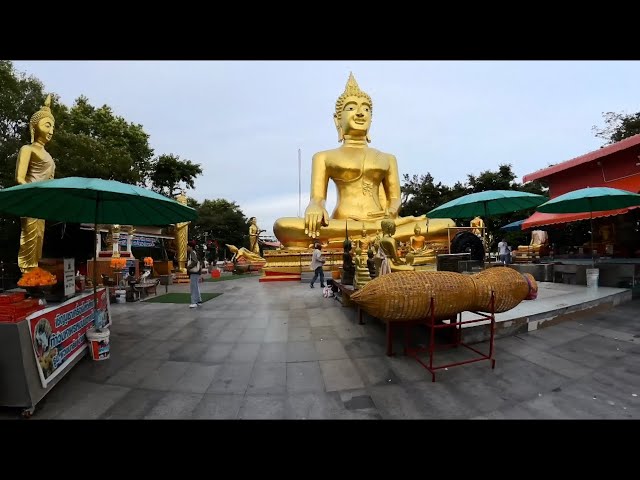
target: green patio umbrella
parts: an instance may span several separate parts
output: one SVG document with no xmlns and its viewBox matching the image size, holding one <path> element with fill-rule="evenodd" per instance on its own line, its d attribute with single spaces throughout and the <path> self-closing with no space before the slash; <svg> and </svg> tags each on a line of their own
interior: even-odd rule
<svg viewBox="0 0 640 480">
<path fill-rule="evenodd" d="M 174 200 L 146 189 L 120 182 L 93 178 L 69 177 L 30 183 L 0 190 L 0 213 L 12 215 L 73 223 L 94 223 L 96 233 L 98 224 L 164 225 L 195 220 L 198 214 L 194 209 L 181 204 Z M 97 268 L 93 268 L 94 308 L 96 308 L 96 274 Z M 96 248 L 96 241 L 94 235 L 94 253 Z"/>
<path fill-rule="evenodd" d="M 543 213 L 590 213 L 591 244 L 592 260 L 592 267 L 595 263 L 593 249 L 593 211 L 605 211 L 618 209 L 635 206 L 640 206 L 640 195 L 628 191 L 607 187 L 590 187 L 573 191 L 559 196 L 539 206 L 536 210 Z"/>
<path fill-rule="evenodd" d="M 434 209 L 427 213 L 427 217 L 432 218 L 457 218 L 461 219 L 470 218 L 477 216 L 482 216 L 487 217 L 520 211 L 536 207 L 547 200 L 544 196 L 513 190 L 489 190 L 487 191 L 469 194 L 446 203 Z"/>
</svg>

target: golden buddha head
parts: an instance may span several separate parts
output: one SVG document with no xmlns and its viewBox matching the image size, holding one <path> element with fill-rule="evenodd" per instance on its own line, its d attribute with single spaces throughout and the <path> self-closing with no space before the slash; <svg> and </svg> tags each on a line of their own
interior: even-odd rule
<svg viewBox="0 0 640 480">
<path fill-rule="evenodd" d="M 55 120 L 52 114 L 50 106 L 51 102 L 51 95 L 48 95 L 45 100 L 44 105 L 37 112 L 33 114 L 30 120 L 29 125 L 30 134 L 32 143 L 37 139 L 45 143 L 51 140 L 54 132 Z M 36 137 L 36 130 L 38 134 Z"/>
<path fill-rule="evenodd" d="M 176 201 L 181 204 L 183 205 L 187 205 L 187 198 L 184 190 L 181 190 L 179 194 L 176 197 Z"/>
<path fill-rule="evenodd" d="M 396 225 L 394 220 L 390 219 L 382 219 L 381 224 L 382 232 L 387 235 L 391 236 L 395 233 L 396 229 Z"/>
<path fill-rule="evenodd" d="M 414 229 L 414 232 L 415 236 L 419 236 L 421 232 L 421 229 L 419 225 L 416 225 Z"/>
<path fill-rule="evenodd" d="M 344 135 L 347 134 L 366 137 L 367 142 L 370 142 L 368 132 L 371 125 L 372 111 L 372 101 L 370 96 L 365 92 L 360 89 L 352 73 L 351 72 L 344 91 L 338 98 L 336 102 L 334 117 L 334 122 L 338 132 L 339 142 L 344 141 Z"/>
<path fill-rule="evenodd" d="M 256 225 L 257 221 L 256 217 L 252 217 L 249 219 L 249 223 L 253 225 Z"/>
</svg>

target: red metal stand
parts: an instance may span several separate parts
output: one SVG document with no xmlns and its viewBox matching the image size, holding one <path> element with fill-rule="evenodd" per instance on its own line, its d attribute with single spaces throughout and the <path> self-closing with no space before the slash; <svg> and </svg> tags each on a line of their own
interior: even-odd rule
<svg viewBox="0 0 640 480">
<path fill-rule="evenodd" d="M 405 325 L 405 354 L 414 358 L 432 374 L 432 382 L 435 382 L 435 373 L 437 370 L 485 360 L 491 361 L 491 369 L 495 368 L 494 349 L 495 325 L 495 293 L 492 291 L 489 307 L 489 313 L 471 312 L 482 317 L 477 319 L 462 321 L 462 312 L 448 323 L 436 324 L 435 317 L 435 302 L 433 297 L 431 298 L 430 309 L 430 315 L 425 321 L 430 330 L 429 346 L 422 348 L 413 348 L 409 346 L 410 338 L 410 328 L 417 323 L 424 324 L 425 322 L 423 321 Z M 446 329 L 451 328 L 455 329 L 455 342 L 448 344 L 438 346 L 441 347 L 454 347 L 463 346 L 479 355 L 477 358 L 435 366 L 433 364 L 433 360 L 436 349 L 435 340 L 435 330 Z M 467 344 L 462 342 L 462 325 L 482 322 L 485 320 L 490 320 L 490 332 L 489 353 L 485 354 Z M 429 361 L 428 365 L 421 360 L 418 355 L 424 352 L 428 352 L 429 357 Z M 389 331 L 391 322 L 387 322 Z M 390 352 L 388 348 L 387 352 L 388 356 Z"/>
</svg>

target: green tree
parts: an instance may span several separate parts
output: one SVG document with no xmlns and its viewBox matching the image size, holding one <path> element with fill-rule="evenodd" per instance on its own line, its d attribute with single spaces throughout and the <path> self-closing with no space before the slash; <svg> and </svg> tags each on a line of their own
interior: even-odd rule
<svg viewBox="0 0 640 480">
<path fill-rule="evenodd" d="M 421 215 L 443 203 L 443 199 L 449 192 L 450 188 L 440 183 L 435 184 L 433 176 L 429 173 L 422 175 L 416 175 L 410 176 L 406 174 L 403 175 L 403 184 L 401 188 L 402 201 L 399 213 L 402 216 Z"/>
<path fill-rule="evenodd" d="M 57 164 L 56 176 L 60 178 L 70 176 L 90 177 L 107 179 L 144 186 L 152 168 L 153 149 L 149 146 L 149 135 L 145 133 L 141 125 L 127 122 L 123 117 L 115 115 L 108 105 L 97 108 L 91 105 L 86 97 L 80 96 L 69 111 L 63 107 L 56 119 L 57 130 L 51 142 L 50 151 Z"/>
<path fill-rule="evenodd" d="M 604 139 L 606 141 L 605 145 L 615 143 L 632 136 L 640 133 L 640 112 L 633 114 L 629 114 L 610 112 L 603 113 L 605 125 L 604 127 L 593 126 L 592 129 L 597 137 Z"/>
<path fill-rule="evenodd" d="M 168 154 L 164 154 L 153 160 L 151 164 L 151 169 L 150 180 L 154 191 L 171 197 L 178 194 L 182 188 L 189 188 L 193 189 L 195 178 L 203 173 L 201 166 L 193 163 L 189 160 L 181 160 L 178 155 Z"/>
<path fill-rule="evenodd" d="M 518 184 L 514 181 L 516 177 L 515 173 L 512 170 L 512 166 L 507 164 L 508 165 L 500 165 L 497 172 L 487 170 L 480 173 L 477 177 L 471 174 L 467 174 L 467 183 L 469 191 L 468 193 L 474 193 L 492 190 L 517 190 Z"/>
<path fill-rule="evenodd" d="M 522 185 L 515 181 L 516 177 L 510 164 L 499 165 L 498 171 L 485 170 L 476 176 L 469 173 L 466 183 L 456 182 L 453 187 L 448 187 L 440 182 L 436 184 L 431 174 L 410 176 L 404 175 L 401 189 L 403 202 L 400 211 L 400 215 L 422 215 L 439 206 L 467 194 L 491 190 L 515 190 L 538 194 L 544 194 L 546 189 L 540 182 L 532 182 Z M 526 218 L 532 214 L 536 209 L 528 210 L 492 217 L 484 218 L 489 238 L 498 240 L 503 236 L 509 237 L 511 244 L 526 240 L 524 234 L 516 233 L 507 235 L 499 228 L 509 223 Z M 455 219 L 457 226 L 469 226 L 469 219 Z"/>
<path fill-rule="evenodd" d="M 11 61 L 0 60 L 0 188 L 5 188 L 15 184 L 14 176 L 18 152 L 21 146 L 30 142 L 30 138 L 28 125 L 30 117 L 43 105 L 45 97 L 42 83 L 35 77 L 16 72 Z M 54 115 L 59 111 L 58 103 L 54 97 L 52 107 Z"/>
<path fill-rule="evenodd" d="M 238 205 L 234 202 L 230 202 L 224 199 L 205 200 L 200 204 L 193 200 L 188 199 L 188 203 L 198 209 L 198 219 L 190 226 L 189 233 L 190 239 L 195 239 L 202 244 L 209 240 L 213 241 L 217 241 L 221 248 L 220 255 L 223 256 L 229 251 L 222 246 L 230 244 L 239 248 L 243 246 L 248 246 L 248 220 Z"/>
</svg>

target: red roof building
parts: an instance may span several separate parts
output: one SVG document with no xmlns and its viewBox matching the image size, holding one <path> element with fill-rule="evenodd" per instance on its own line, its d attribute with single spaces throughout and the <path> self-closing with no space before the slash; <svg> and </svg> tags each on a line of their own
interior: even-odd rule
<svg viewBox="0 0 640 480">
<path fill-rule="evenodd" d="M 575 158 L 524 176 L 523 182 L 542 180 L 549 186 L 549 195 L 551 199 L 571 191 L 589 187 L 608 187 L 621 189 L 640 194 L 640 134 L 639 134 Z M 523 229 L 546 225 L 564 223 L 590 218 L 590 213 L 570 214 L 547 214 L 536 212 L 522 223 Z M 597 212 L 592 213 L 594 218 L 622 214 L 630 209 L 625 209 Z"/>
</svg>

